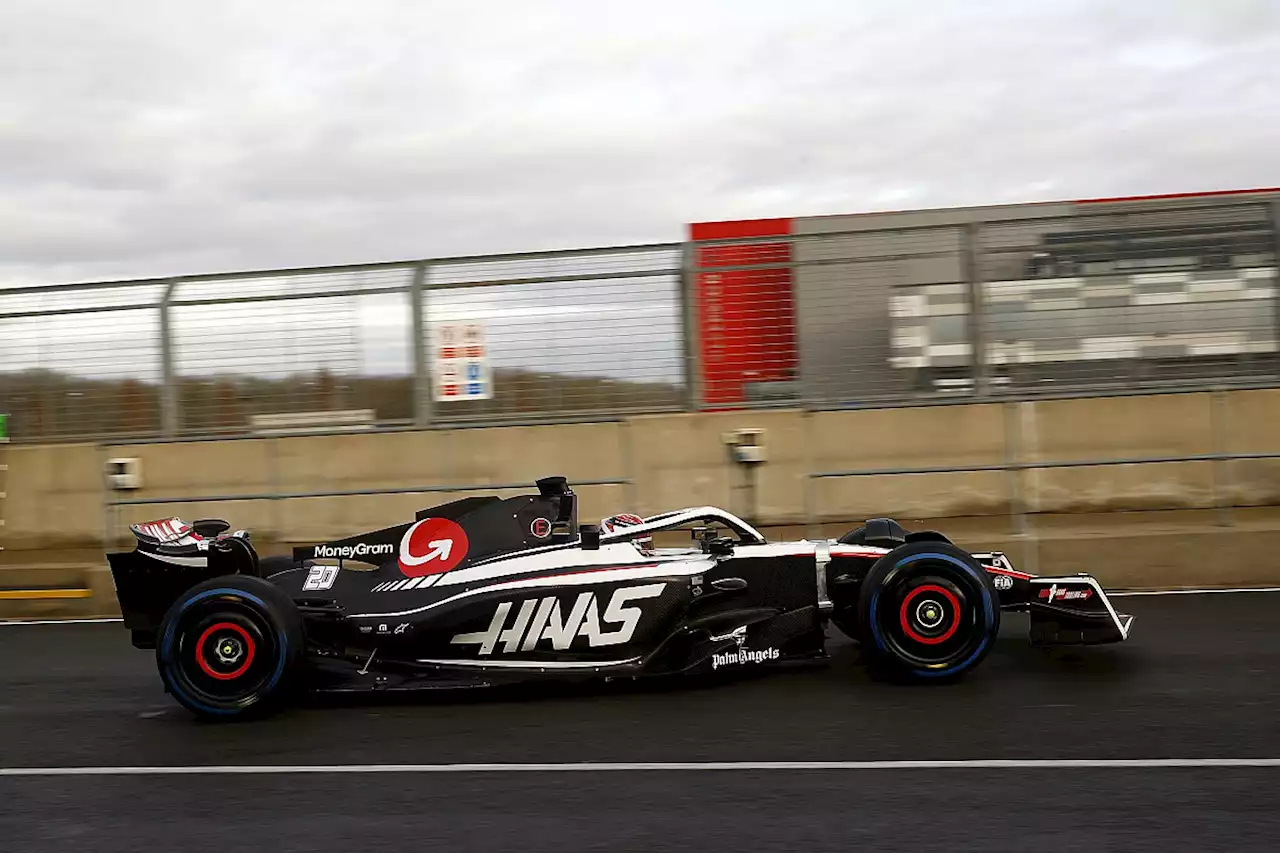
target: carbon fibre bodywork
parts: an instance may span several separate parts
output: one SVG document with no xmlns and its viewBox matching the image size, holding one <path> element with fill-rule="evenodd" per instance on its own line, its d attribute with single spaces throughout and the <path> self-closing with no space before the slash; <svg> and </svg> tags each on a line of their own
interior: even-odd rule
<svg viewBox="0 0 1280 853">
<path fill-rule="evenodd" d="M 511 498 L 469 498 L 420 511 L 414 521 L 293 550 L 292 556 L 259 558 L 244 530 L 229 534 L 226 522 L 197 522 L 194 528 L 174 518 L 135 526 L 136 549 L 108 556 L 126 626 L 138 648 L 153 648 L 165 616 L 187 589 L 215 577 L 254 574 L 285 594 L 303 619 L 309 690 L 351 690 L 474 687 L 518 680 L 590 676 L 630 677 L 701 673 L 823 658 L 829 620 L 847 632 L 867 573 L 902 544 L 950 541 L 930 531 L 908 534 L 894 523 L 876 519 L 843 539 L 771 543 L 753 526 L 716 507 L 696 507 L 645 518 L 640 524 L 610 532 L 578 523 L 576 497 L 562 477 L 538 481 L 538 493 Z M 1015 570 L 1001 553 L 972 554 L 988 575 L 1002 610 L 1031 613 L 1031 641 L 1050 644 L 1116 642 L 1127 638 L 1130 619 L 1116 615 L 1099 583 L 1090 577 L 1040 578 Z M 690 545 L 665 549 L 637 543 L 689 527 Z"/>
</svg>

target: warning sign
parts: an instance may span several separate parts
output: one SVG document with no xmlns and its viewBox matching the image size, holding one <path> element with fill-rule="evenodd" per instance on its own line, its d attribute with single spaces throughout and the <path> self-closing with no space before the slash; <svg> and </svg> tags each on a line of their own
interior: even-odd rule
<svg viewBox="0 0 1280 853">
<path fill-rule="evenodd" d="M 492 399 L 492 379 L 483 324 L 449 322 L 433 324 L 433 341 L 435 371 L 434 400 L 441 401 Z"/>
</svg>

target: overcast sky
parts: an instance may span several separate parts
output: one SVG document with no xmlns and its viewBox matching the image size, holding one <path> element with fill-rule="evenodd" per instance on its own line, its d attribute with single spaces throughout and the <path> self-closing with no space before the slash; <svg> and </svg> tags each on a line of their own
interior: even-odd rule
<svg viewBox="0 0 1280 853">
<path fill-rule="evenodd" d="M 1271 0 L 1008 0 L 883 0 L 644 0 L 443 2 L 4 0 L 0 5 L 0 283 L 41 283 L 678 239 L 688 221 L 1280 184 L 1280 4 Z"/>
</svg>

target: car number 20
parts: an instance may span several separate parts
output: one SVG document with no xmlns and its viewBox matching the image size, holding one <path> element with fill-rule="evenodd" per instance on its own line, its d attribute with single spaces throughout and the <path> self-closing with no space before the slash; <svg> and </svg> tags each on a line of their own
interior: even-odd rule
<svg viewBox="0 0 1280 853">
<path fill-rule="evenodd" d="M 339 570 L 337 566 L 322 566 L 318 565 L 311 567 L 303 589 L 309 591 L 330 589 L 335 581 Z"/>
</svg>

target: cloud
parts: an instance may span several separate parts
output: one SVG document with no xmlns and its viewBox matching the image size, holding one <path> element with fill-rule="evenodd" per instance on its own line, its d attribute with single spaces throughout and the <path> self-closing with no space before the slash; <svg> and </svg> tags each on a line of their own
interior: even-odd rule
<svg viewBox="0 0 1280 853">
<path fill-rule="evenodd" d="M 490 0 L 483 3 L 298 0 L 195 2 L 6 0 L 0 26 L 0 285 L 109 279 L 677 240 L 691 221 L 1278 185 L 1280 7 L 1269 0 L 1134 0 L 1121 4 L 1099 0 L 921 0 L 807 0 L 802 5 L 750 0 L 615 2 Z M 582 316 L 580 287 L 545 288 L 540 297 L 468 289 L 437 298 L 435 311 L 509 311 L 493 320 L 494 358 L 522 366 L 588 365 L 658 378 L 678 374 L 678 326 L 664 281 L 652 285 L 582 285 L 613 312 Z M 372 370 L 406 370 L 405 311 L 394 298 L 369 307 L 180 309 L 184 366 L 261 369 L 273 360 L 339 358 Z M 154 318 L 146 314 L 5 322 L 0 347 L 9 367 L 30 364 L 94 371 L 108 352 L 118 372 L 155 359 Z M 285 331 L 268 347 L 259 324 L 269 321 Z"/>
<path fill-rule="evenodd" d="M 930 206 L 1020 200 L 1039 187 L 1067 197 L 1280 183 L 1273 154 L 1280 137 L 1274 57 L 1280 54 L 1280 14 L 1270 2 L 921 2 L 756 2 L 375 2 L 172 3 L 8 0 L 0 24 L 0 266 L 0 281 L 46 282 L 678 239 L 688 220 L 836 213 L 903 204 Z"/>
</svg>

